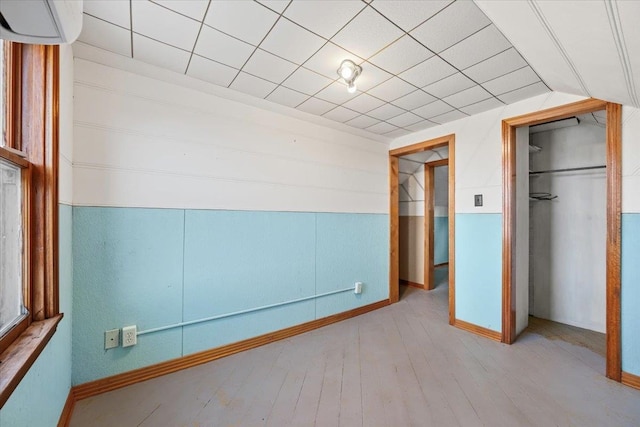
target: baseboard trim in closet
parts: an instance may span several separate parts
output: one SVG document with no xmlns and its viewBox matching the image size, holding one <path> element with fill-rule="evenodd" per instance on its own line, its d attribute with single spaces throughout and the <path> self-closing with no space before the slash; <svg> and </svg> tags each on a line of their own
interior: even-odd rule
<svg viewBox="0 0 640 427">
<path fill-rule="evenodd" d="M 244 351 L 307 332 L 338 322 L 370 312 L 389 305 L 389 300 L 383 300 L 378 302 L 340 313 L 241 341 L 152 365 L 75 386 L 72 390 L 76 401 L 175 372 L 193 367 Z"/>
<path fill-rule="evenodd" d="M 466 331 L 488 338 L 492 340 L 500 342 L 502 337 L 502 333 L 495 331 L 473 324 L 457 319 L 454 320 L 453 326 Z"/>
<path fill-rule="evenodd" d="M 404 285 L 413 287 L 421 289 L 425 289 L 425 285 L 414 282 L 401 279 L 400 282 L 399 280 L 400 285 Z"/>
<path fill-rule="evenodd" d="M 622 371 L 621 376 L 621 380 L 622 384 L 635 388 L 640 390 L 640 376 L 629 373 Z"/>
</svg>

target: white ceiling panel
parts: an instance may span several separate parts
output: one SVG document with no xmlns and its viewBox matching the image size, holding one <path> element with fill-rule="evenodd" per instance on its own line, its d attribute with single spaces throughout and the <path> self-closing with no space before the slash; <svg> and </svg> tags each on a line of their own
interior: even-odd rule
<svg viewBox="0 0 640 427">
<path fill-rule="evenodd" d="M 313 114 L 318 115 L 322 115 L 335 108 L 337 105 L 322 100 L 317 98 L 309 98 L 309 99 L 297 107 L 297 109 Z"/>
<path fill-rule="evenodd" d="M 112 0 L 85 0 L 83 3 L 83 9 L 84 13 L 94 16 L 125 28 L 130 29 L 130 5 L 128 1 L 121 1 L 115 2 Z"/>
<path fill-rule="evenodd" d="M 337 104 L 341 104 L 353 99 L 359 95 L 357 92 L 353 94 L 348 93 L 346 85 L 341 82 L 335 82 L 330 85 L 319 92 L 315 95 L 320 99 L 322 99 Z"/>
<path fill-rule="evenodd" d="M 280 14 L 286 9 L 290 2 L 290 0 L 255 0 L 259 3 L 265 6 L 279 14 Z"/>
<path fill-rule="evenodd" d="M 243 72 L 241 72 L 236 78 L 231 85 L 230 88 L 261 98 L 265 97 L 277 87 L 275 84 Z"/>
<path fill-rule="evenodd" d="M 299 92 L 280 86 L 273 91 L 266 99 L 277 103 L 283 105 L 288 106 L 294 108 L 309 98 L 308 96 Z"/>
<path fill-rule="evenodd" d="M 350 120 L 361 115 L 358 112 L 339 106 L 334 109 L 324 114 L 326 118 L 340 122 L 345 122 Z"/>
<path fill-rule="evenodd" d="M 300 67 L 289 77 L 282 83 L 286 87 L 311 95 L 313 95 L 327 86 L 333 81 L 319 74 L 301 67 Z"/>
<path fill-rule="evenodd" d="M 358 77 L 357 82 L 358 91 L 367 91 L 372 88 L 377 86 L 393 77 L 393 75 L 383 70 L 368 62 L 363 62 L 361 66 L 363 70 L 361 76 Z"/>
<path fill-rule="evenodd" d="M 142 61 L 181 73 L 185 72 L 191 55 L 190 52 L 182 50 L 140 35 L 134 33 L 133 38 L 133 46 L 134 58 Z"/>
<path fill-rule="evenodd" d="M 414 30 L 410 34 L 427 47 L 435 52 L 439 53 L 443 51 L 490 24 L 489 20 L 477 7 L 472 1 L 456 1 L 448 6 Z"/>
<path fill-rule="evenodd" d="M 484 83 L 483 82 L 483 87 L 494 94 L 502 94 L 534 83 L 540 80 L 538 77 L 530 67 L 523 67 L 523 68 Z"/>
<path fill-rule="evenodd" d="M 439 98 L 443 98 L 469 88 L 475 85 L 475 83 L 461 73 L 457 73 L 436 82 L 423 88 L 424 91 Z"/>
<path fill-rule="evenodd" d="M 236 68 L 242 67 L 255 49 L 253 46 L 229 36 L 207 26 L 203 26 L 195 48 L 195 53 L 197 54 L 224 64 Z"/>
<path fill-rule="evenodd" d="M 545 84 L 541 82 L 540 82 L 509 92 L 497 96 L 503 103 L 509 104 L 525 99 L 538 95 L 549 92 L 549 90 Z"/>
<path fill-rule="evenodd" d="M 200 0 L 152 0 L 156 3 L 181 14 L 185 15 L 198 21 L 202 22 L 206 12 L 208 3 Z M 114 3 L 118 3 L 112 0 L 108 2 L 112 4 Z M 119 1 L 122 3 L 126 3 L 126 1 Z"/>
<path fill-rule="evenodd" d="M 334 35 L 366 6 L 364 3 L 356 1 L 314 0 L 307 0 L 303 1 L 293 1 L 283 15 L 309 30 L 319 35 L 328 39 Z"/>
<path fill-rule="evenodd" d="M 496 108 L 506 105 L 498 99 L 492 97 L 474 104 L 468 105 L 459 109 L 467 114 L 471 115 L 476 114 Z"/>
<path fill-rule="evenodd" d="M 403 113 L 404 110 L 389 103 L 368 112 L 367 115 L 376 118 L 380 120 L 387 120 L 393 117 L 395 117 Z"/>
<path fill-rule="evenodd" d="M 386 136 L 395 138 L 406 135 L 411 133 L 411 131 L 404 129 L 399 128 L 389 132 L 385 133 L 384 135 Z"/>
<path fill-rule="evenodd" d="M 262 43 L 261 48 L 298 64 L 302 64 L 321 48 L 325 42 L 325 40 L 303 28 L 285 19 L 280 19 Z"/>
<path fill-rule="evenodd" d="M 430 120 L 441 124 L 467 117 L 467 115 L 466 114 L 462 112 L 457 110 L 454 110 L 449 112 L 430 118 Z"/>
<path fill-rule="evenodd" d="M 247 72 L 253 75 L 270 81 L 279 84 L 297 69 L 297 65 L 291 62 L 271 54 L 260 49 L 257 49 L 243 68 L 243 71 Z"/>
<path fill-rule="evenodd" d="M 369 131 L 378 134 L 384 134 L 392 131 L 398 129 L 397 127 L 388 123 L 384 122 L 379 123 L 365 129 Z"/>
<path fill-rule="evenodd" d="M 408 32 L 434 15 L 451 3 L 452 0 L 409 1 L 405 0 L 401 1 L 385 0 L 377 0 L 372 3 L 372 6 L 390 20 L 395 23 L 404 30 Z"/>
<path fill-rule="evenodd" d="M 451 64 L 460 69 L 466 68 L 483 61 L 511 47 L 511 45 L 494 25 L 490 25 L 441 53 L 441 56 Z"/>
<path fill-rule="evenodd" d="M 148 37 L 179 48 L 190 51 L 193 49 L 201 24 L 194 20 L 167 9 L 157 4 L 147 1 L 135 1 L 131 3 L 133 31 Z M 181 30 L 176 31 L 177 27 Z"/>
<path fill-rule="evenodd" d="M 416 90 L 396 100 L 392 101 L 393 104 L 407 110 L 412 110 L 414 109 L 432 102 L 437 99 L 435 97 L 421 90 Z"/>
<path fill-rule="evenodd" d="M 447 97 L 442 100 L 454 107 L 458 108 L 479 102 L 492 97 L 492 95 L 480 86 L 476 85 L 469 88 Z"/>
<path fill-rule="evenodd" d="M 322 48 L 304 63 L 304 67 L 314 71 L 332 79 L 338 79 L 337 70 L 344 59 L 350 59 L 356 63 L 360 64 L 363 60 L 330 42 L 325 44 Z"/>
<path fill-rule="evenodd" d="M 380 121 L 371 117 L 365 115 L 361 115 L 355 118 L 345 123 L 351 126 L 363 129 L 374 125 L 380 122 Z"/>
<path fill-rule="evenodd" d="M 392 77 L 392 78 L 367 91 L 369 94 L 386 101 L 392 101 L 416 90 L 417 88 L 396 77 Z"/>
<path fill-rule="evenodd" d="M 353 110 L 363 113 L 370 111 L 384 104 L 385 102 L 377 98 L 375 98 L 365 93 L 360 94 L 360 95 L 345 103 L 344 106 Z"/>
<path fill-rule="evenodd" d="M 250 1 L 224 1 L 214 0 L 209 7 L 205 21 L 206 24 L 223 32 L 253 45 L 258 45 L 269 31 L 278 18 L 278 14 L 256 2 Z"/>
<path fill-rule="evenodd" d="M 201 57 L 197 55 L 193 55 L 189 64 L 187 75 L 222 86 L 226 87 L 230 84 L 237 74 L 238 70 L 205 58 Z"/>
<path fill-rule="evenodd" d="M 514 48 L 510 48 L 502 52 L 464 70 L 464 74 L 479 83 L 482 83 L 523 67 L 527 65 L 526 61 L 522 57 Z"/>
<path fill-rule="evenodd" d="M 418 115 L 427 119 L 453 110 L 453 107 L 440 100 L 438 100 L 431 103 L 421 107 L 413 110 L 413 114 L 414 113 Z"/>
<path fill-rule="evenodd" d="M 416 132 L 433 127 L 439 125 L 436 123 L 432 122 L 428 120 L 424 120 L 424 121 L 416 123 L 412 125 L 406 126 L 406 128 L 412 131 Z"/>
<path fill-rule="evenodd" d="M 423 120 L 423 118 L 417 115 L 410 112 L 405 112 L 405 113 L 398 115 L 387 120 L 390 123 L 396 126 L 403 127 L 415 124 Z"/>
<path fill-rule="evenodd" d="M 112 52 L 131 57 L 131 35 L 130 31 L 110 23 L 85 14 L 83 17 L 83 27 L 78 39 L 80 41 Z"/>
<path fill-rule="evenodd" d="M 638 25 L 638 18 L 640 15 L 640 2 L 627 1 L 623 2 L 620 1 L 616 3 L 620 22 L 620 29 L 623 33 L 626 50 L 625 56 L 628 61 L 630 76 L 630 82 L 625 81 L 630 92 L 635 92 L 635 97 L 630 93 L 629 95 L 631 102 L 630 104 L 640 108 L 640 25 Z"/>
<path fill-rule="evenodd" d="M 456 73 L 457 71 L 455 68 L 439 57 L 435 56 L 427 60 L 400 74 L 401 78 L 413 84 L 418 87 L 423 87 Z"/>
<path fill-rule="evenodd" d="M 433 56 L 434 54 L 409 36 L 405 35 L 381 52 L 369 59 L 370 62 L 385 70 L 394 74 L 398 74 L 408 69 Z"/>
<path fill-rule="evenodd" d="M 377 12 L 368 6 L 364 11 L 363 11 L 344 28 L 337 34 L 333 37 L 332 41 L 347 50 L 363 58 L 368 58 L 397 39 L 402 36 L 403 32 L 398 28 Z"/>
</svg>

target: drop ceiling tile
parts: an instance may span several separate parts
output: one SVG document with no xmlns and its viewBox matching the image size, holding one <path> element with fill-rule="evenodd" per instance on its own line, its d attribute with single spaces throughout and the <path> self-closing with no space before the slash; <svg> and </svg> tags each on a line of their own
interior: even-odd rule
<svg viewBox="0 0 640 427">
<path fill-rule="evenodd" d="M 424 87 L 423 90 L 439 98 L 443 98 L 471 87 L 475 85 L 475 83 L 461 73 L 457 73 L 455 74 L 443 79 Z"/>
<path fill-rule="evenodd" d="M 508 92 L 498 96 L 500 100 L 508 104 L 516 102 L 520 100 L 528 98 L 545 93 L 549 92 L 549 90 L 545 84 L 541 82 L 539 82 L 528 86 L 520 88 L 510 92 Z"/>
<path fill-rule="evenodd" d="M 200 23 L 156 4 L 146 1 L 131 1 L 133 31 L 143 35 L 179 48 L 191 51 L 193 48 L 200 29 Z"/>
<path fill-rule="evenodd" d="M 399 1 L 377 0 L 372 3 L 373 7 L 389 19 L 406 31 L 410 31 L 437 13 L 453 1 L 447 0 L 442 1 L 438 0 L 422 1 Z"/>
<path fill-rule="evenodd" d="M 304 63 L 304 67 L 321 74 L 331 79 L 338 79 L 337 70 L 344 59 L 350 59 L 359 65 L 363 60 L 330 42 L 325 44 L 322 48 Z"/>
<path fill-rule="evenodd" d="M 115 2 L 112 0 L 92 0 L 83 2 L 83 12 L 122 27 L 130 29 L 130 9 L 129 2 Z"/>
<path fill-rule="evenodd" d="M 423 87 L 449 76 L 455 74 L 457 70 L 439 57 L 435 56 L 407 70 L 398 76 L 418 87 Z"/>
<path fill-rule="evenodd" d="M 381 120 L 386 120 L 399 115 L 403 113 L 404 110 L 389 103 L 368 112 L 367 115 L 375 118 Z"/>
<path fill-rule="evenodd" d="M 411 110 L 416 108 L 427 104 L 432 102 L 437 99 L 429 94 L 419 89 L 391 102 L 394 104 L 406 110 Z"/>
<path fill-rule="evenodd" d="M 492 95 L 480 86 L 476 85 L 464 90 L 443 99 L 447 103 L 457 108 L 473 104 L 492 97 Z"/>
<path fill-rule="evenodd" d="M 363 114 L 376 108 L 384 104 L 384 101 L 380 100 L 369 95 L 364 93 L 363 93 L 358 96 L 343 104 L 343 106 L 350 109 L 363 113 Z"/>
<path fill-rule="evenodd" d="M 451 4 L 411 32 L 410 34 L 430 49 L 438 53 L 450 47 L 491 23 L 490 21 L 472 1 L 457 1 Z"/>
<path fill-rule="evenodd" d="M 319 0 L 306 0 L 304 1 L 294 1 L 285 11 L 284 16 L 313 32 L 328 39 L 334 35 L 366 6 L 363 2 L 351 1 Z"/>
<path fill-rule="evenodd" d="M 498 99 L 492 97 L 483 101 L 460 108 L 460 110 L 467 114 L 472 115 L 476 114 L 506 105 Z"/>
<path fill-rule="evenodd" d="M 189 64 L 189 67 L 186 74 L 195 78 L 226 87 L 231 83 L 238 72 L 238 70 L 194 54 Z"/>
<path fill-rule="evenodd" d="M 438 100 L 431 103 L 416 109 L 412 110 L 413 113 L 425 118 L 433 117 L 453 110 L 454 108 L 440 100 Z"/>
<path fill-rule="evenodd" d="M 341 106 L 339 106 L 334 109 L 324 114 L 324 117 L 340 122 L 345 122 L 350 120 L 360 115 L 360 113 Z"/>
<path fill-rule="evenodd" d="M 433 127 L 439 125 L 436 123 L 432 122 L 428 120 L 424 120 L 424 121 L 416 123 L 412 125 L 406 126 L 406 128 L 410 130 L 415 132 Z"/>
<path fill-rule="evenodd" d="M 83 16 L 84 21 L 81 33 L 78 40 L 96 47 L 100 48 L 122 55 L 131 57 L 131 35 L 130 31 L 118 26 L 109 23 L 85 14 Z"/>
<path fill-rule="evenodd" d="M 273 82 L 279 84 L 297 69 L 297 65 L 264 51 L 260 49 L 257 49 L 243 68 L 244 71 L 253 75 Z"/>
<path fill-rule="evenodd" d="M 371 95 L 386 101 L 392 101 L 409 93 L 415 91 L 415 87 L 396 77 L 394 77 L 367 91 L 367 93 Z"/>
<path fill-rule="evenodd" d="M 356 81 L 357 87 L 359 91 L 367 91 L 383 82 L 388 80 L 393 77 L 393 75 L 383 70 L 368 62 L 361 63 L 362 68 L 362 72 Z"/>
<path fill-rule="evenodd" d="M 430 120 L 440 124 L 460 119 L 466 117 L 468 117 L 467 114 L 457 110 L 454 110 L 431 118 L 430 119 Z"/>
<path fill-rule="evenodd" d="M 414 124 L 418 122 L 423 121 L 423 118 L 417 115 L 410 112 L 406 112 L 394 117 L 385 121 L 399 127 L 405 127 Z"/>
<path fill-rule="evenodd" d="M 464 73 L 469 77 L 479 83 L 483 83 L 487 81 L 516 70 L 528 64 L 513 47 L 505 51 L 483 61 L 464 70 Z"/>
<path fill-rule="evenodd" d="M 302 64 L 319 50 L 325 42 L 325 40 L 303 28 L 285 19 L 280 19 L 262 43 L 261 48 L 298 64 Z"/>
<path fill-rule="evenodd" d="M 243 72 L 240 73 L 233 82 L 230 87 L 230 88 L 261 98 L 265 97 L 276 88 L 275 84 Z"/>
<path fill-rule="evenodd" d="M 372 132 L 378 134 L 384 134 L 392 131 L 398 129 L 397 127 L 385 122 L 381 122 L 367 128 L 366 129 L 367 131 Z"/>
<path fill-rule="evenodd" d="M 402 36 L 403 32 L 377 12 L 370 8 L 366 8 L 344 28 L 337 34 L 333 37 L 332 41 L 347 50 L 363 58 L 368 58 L 398 38 Z"/>
<path fill-rule="evenodd" d="M 512 46 L 494 25 L 490 25 L 459 43 L 441 53 L 441 57 L 459 69 L 464 69 L 480 62 L 495 55 L 500 52 L 505 50 Z"/>
<path fill-rule="evenodd" d="M 316 98 L 312 97 L 297 107 L 297 109 L 313 114 L 318 115 L 322 115 L 335 108 L 336 106 L 335 104 Z"/>
<path fill-rule="evenodd" d="M 276 103 L 294 108 L 301 103 L 308 99 L 308 96 L 299 92 L 280 86 L 273 91 L 266 99 Z"/>
<path fill-rule="evenodd" d="M 280 14 L 284 11 L 290 2 L 290 0 L 257 0 L 258 2 L 259 3 Z"/>
<path fill-rule="evenodd" d="M 409 36 L 407 34 L 368 60 L 370 62 L 385 70 L 394 74 L 398 74 L 433 56 L 434 54 Z"/>
<path fill-rule="evenodd" d="M 199 0 L 154 0 L 152 1 L 174 11 L 192 18 L 201 22 L 203 21 L 207 8 L 208 2 L 204 2 Z M 109 3 L 116 3 L 118 2 L 111 1 Z M 89 3 L 85 1 L 84 4 Z"/>
<path fill-rule="evenodd" d="M 532 84 L 540 80 L 536 73 L 528 66 L 484 83 L 483 82 L 483 87 L 492 93 L 498 95 Z"/>
<path fill-rule="evenodd" d="M 182 74 L 185 73 L 191 54 L 188 52 L 159 42 L 137 34 L 133 34 L 133 46 L 134 58 L 143 62 L 159 66 Z"/>
<path fill-rule="evenodd" d="M 301 67 L 300 67 L 289 77 L 282 83 L 286 87 L 311 95 L 313 95 L 333 82 L 331 80 L 314 72 Z"/>
<path fill-rule="evenodd" d="M 380 123 L 380 121 L 371 117 L 364 115 L 360 115 L 360 116 L 346 122 L 346 124 L 355 127 L 363 129 L 369 127 L 378 123 Z"/>
<path fill-rule="evenodd" d="M 347 91 L 347 87 L 341 82 L 335 82 L 333 83 L 316 94 L 314 95 L 321 99 L 337 104 L 341 104 L 346 102 L 360 95 L 358 92 L 352 94 Z"/>
<path fill-rule="evenodd" d="M 410 133 L 411 133 L 411 131 L 404 129 L 396 129 L 392 131 L 384 134 L 386 136 L 395 138 L 398 137 L 406 135 Z"/>
<path fill-rule="evenodd" d="M 215 0 L 211 2 L 204 23 L 210 26 L 253 45 L 258 45 L 269 31 L 278 18 L 278 14 L 265 7 L 258 3 L 251 1 L 219 1 Z"/>
<path fill-rule="evenodd" d="M 255 49 L 253 46 L 229 36 L 207 26 L 203 26 L 194 51 L 197 54 L 224 64 L 236 68 L 241 68 Z"/>
</svg>

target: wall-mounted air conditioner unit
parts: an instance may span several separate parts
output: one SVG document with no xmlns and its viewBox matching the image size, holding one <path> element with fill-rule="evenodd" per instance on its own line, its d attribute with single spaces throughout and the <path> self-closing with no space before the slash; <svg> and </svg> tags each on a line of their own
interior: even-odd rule
<svg viewBox="0 0 640 427">
<path fill-rule="evenodd" d="M 7 40 L 33 44 L 58 44 L 71 43 L 79 36 L 82 25 L 82 0 L 0 0 L 0 38 Z"/>
</svg>

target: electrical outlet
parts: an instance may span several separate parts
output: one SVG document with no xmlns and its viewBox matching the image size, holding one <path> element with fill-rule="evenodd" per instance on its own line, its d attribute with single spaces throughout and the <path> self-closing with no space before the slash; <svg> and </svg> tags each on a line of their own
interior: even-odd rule
<svg viewBox="0 0 640 427">
<path fill-rule="evenodd" d="M 137 328 L 135 324 L 131 326 L 127 326 L 122 328 L 123 343 L 122 344 L 123 347 L 127 347 L 132 346 L 137 344 Z"/>
<path fill-rule="evenodd" d="M 105 332 L 105 338 L 104 336 L 105 341 L 104 346 L 105 350 L 117 347 L 119 346 L 120 330 L 118 329 L 112 329 L 114 330 L 109 330 Z"/>
<path fill-rule="evenodd" d="M 483 206 L 483 195 L 481 194 L 477 195 L 474 195 L 474 203 L 475 207 L 479 207 Z"/>
<path fill-rule="evenodd" d="M 362 292 L 363 283 L 361 282 L 357 282 L 355 283 L 354 292 L 356 294 L 361 294 Z"/>
</svg>

